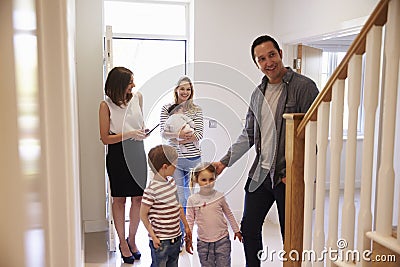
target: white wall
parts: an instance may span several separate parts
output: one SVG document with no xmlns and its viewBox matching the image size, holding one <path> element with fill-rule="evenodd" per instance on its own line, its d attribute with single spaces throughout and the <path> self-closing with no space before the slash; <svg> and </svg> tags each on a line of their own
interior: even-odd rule
<svg viewBox="0 0 400 267">
<path fill-rule="evenodd" d="M 212 84 L 205 84 L 197 85 L 195 89 L 197 101 L 203 108 L 205 117 L 214 119 L 218 121 L 217 128 L 209 129 L 206 120 L 205 133 L 205 140 L 202 144 L 203 152 L 203 158 L 207 160 L 213 159 L 218 160 L 223 156 L 230 145 L 237 137 L 241 131 L 246 113 L 250 95 L 254 88 L 260 81 L 262 74 L 257 68 L 251 59 L 250 47 L 254 39 L 260 35 L 267 34 L 274 35 L 272 21 L 273 16 L 272 12 L 273 0 L 234 1 L 226 0 L 215 1 L 211 0 L 195 1 L 194 12 L 194 58 L 195 66 L 194 81 L 205 81 Z M 227 199 L 237 219 L 241 219 L 243 207 L 244 187 L 249 169 L 254 159 L 254 149 L 253 149 L 234 165 L 226 170 L 218 179 L 217 188 L 227 194 Z M 210 63 L 195 63 L 200 61 L 206 61 Z M 217 86 L 213 85 L 214 82 L 223 86 Z"/>
<path fill-rule="evenodd" d="M 273 7 L 274 0 L 231 1 L 227 0 L 212 1 L 214 0 L 202 0 L 194 2 L 194 35 L 194 61 L 210 61 L 225 64 L 242 72 L 255 82 L 259 82 L 261 75 L 250 58 L 250 47 L 253 40 L 260 35 L 265 34 L 269 34 L 274 35 L 272 6 Z M 242 90 L 251 90 L 249 87 Z"/>
</svg>

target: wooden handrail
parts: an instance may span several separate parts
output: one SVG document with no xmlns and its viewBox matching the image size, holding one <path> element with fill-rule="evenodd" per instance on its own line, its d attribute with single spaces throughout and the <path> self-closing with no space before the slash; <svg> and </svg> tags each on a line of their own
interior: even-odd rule
<svg viewBox="0 0 400 267">
<path fill-rule="evenodd" d="M 304 133 L 306 124 L 310 121 L 315 121 L 317 117 L 317 113 L 319 105 L 323 102 L 327 102 L 331 101 L 332 86 L 337 79 L 347 79 L 347 70 L 350 59 L 354 54 L 361 55 L 365 52 L 366 46 L 366 40 L 367 34 L 374 25 L 381 26 L 385 24 L 387 19 L 388 3 L 391 0 L 381 0 L 378 4 L 365 24 L 351 45 L 345 56 L 341 62 L 327 82 L 324 88 L 316 98 L 301 122 L 297 130 L 297 135 L 300 136 Z"/>
</svg>

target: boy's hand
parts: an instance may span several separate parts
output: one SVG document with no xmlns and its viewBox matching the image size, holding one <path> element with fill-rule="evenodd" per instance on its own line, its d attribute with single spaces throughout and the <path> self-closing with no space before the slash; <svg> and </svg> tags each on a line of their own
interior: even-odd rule
<svg viewBox="0 0 400 267">
<path fill-rule="evenodd" d="M 192 240 L 188 241 L 187 242 L 185 237 L 185 244 L 186 250 L 189 254 L 193 254 L 193 247 Z"/>
<path fill-rule="evenodd" d="M 236 232 L 234 235 L 234 241 L 237 237 L 240 242 L 242 242 L 243 238 L 241 232 L 239 231 L 240 232 Z"/>
<path fill-rule="evenodd" d="M 185 231 L 185 239 L 184 237 L 185 241 L 186 251 L 191 254 L 193 254 L 193 249 L 192 238 L 192 234 L 188 226 L 187 228 L 186 226 Z"/>
<path fill-rule="evenodd" d="M 153 245 L 155 249 L 158 249 L 160 247 L 161 243 L 160 239 L 158 237 L 154 236 L 153 238 L 152 236 Z"/>
<path fill-rule="evenodd" d="M 188 226 L 186 227 L 185 228 L 185 243 L 188 239 L 188 241 L 192 242 L 192 235 L 191 231 Z"/>
</svg>

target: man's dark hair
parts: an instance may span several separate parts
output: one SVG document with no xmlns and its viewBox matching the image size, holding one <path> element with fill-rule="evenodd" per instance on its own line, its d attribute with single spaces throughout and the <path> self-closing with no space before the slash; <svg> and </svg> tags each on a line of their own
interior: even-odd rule
<svg viewBox="0 0 400 267">
<path fill-rule="evenodd" d="M 270 36 L 266 35 L 262 35 L 264 36 L 260 36 L 254 40 L 252 45 L 251 48 L 251 55 L 254 63 L 257 65 L 257 63 L 255 59 L 254 51 L 255 47 L 263 43 L 268 42 L 272 42 L 274 47 L 278 50 L 279 54 L 281 49 L 280 49 L 279 45 L 275 39 Z"/>
</svg>

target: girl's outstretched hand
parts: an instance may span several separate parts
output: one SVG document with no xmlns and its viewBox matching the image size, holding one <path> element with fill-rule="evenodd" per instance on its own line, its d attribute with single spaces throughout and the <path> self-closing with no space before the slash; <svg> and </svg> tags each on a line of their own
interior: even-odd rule
<svg viewBox="0 0 400 267">
<path fill-rule="evenodd" d="M 240 242 L 242 242 L 243 238 L 241 232 L 239 231 L 240 232 L 236 232 L 234 235 L 234 241 L 237 237 Z"/>
</svg>

